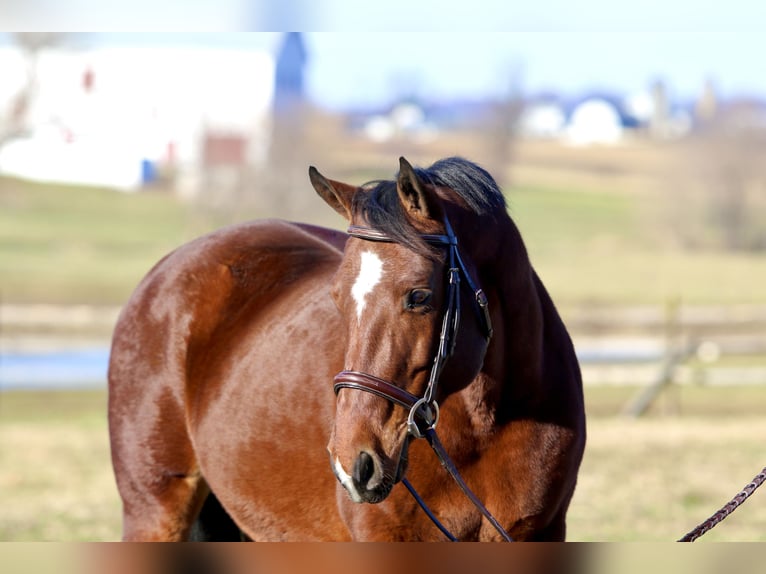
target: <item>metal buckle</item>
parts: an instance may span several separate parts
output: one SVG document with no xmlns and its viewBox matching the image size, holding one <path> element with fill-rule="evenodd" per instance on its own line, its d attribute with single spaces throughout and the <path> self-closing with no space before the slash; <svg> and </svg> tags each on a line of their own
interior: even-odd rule
<svg viewBox="0 0 766 574">
<path fill-rule="evenodd" d="M 414 404 L 409 413 L 407 423 L 408 432 L 415 438 L 423 438 L 428 430 L 435 429 L 439 418 L 439 407 L 436 401 L 427 402 L 426 398 L 422 398 Z M 415 419 L 418 415 L 427 426 L 422 431 Z M 428 413 L 417 413 L 424 406 Z"/>
<path fill-rule="evenodd" d="M 475 298 L 478 305 L 483 314 L 484 323 L 486 335 L 489 340 L 493 336 L 493 329 L 489 309 L 487 296 L 481 288 L 478 288 L 475 293 Z"/>
</svg>

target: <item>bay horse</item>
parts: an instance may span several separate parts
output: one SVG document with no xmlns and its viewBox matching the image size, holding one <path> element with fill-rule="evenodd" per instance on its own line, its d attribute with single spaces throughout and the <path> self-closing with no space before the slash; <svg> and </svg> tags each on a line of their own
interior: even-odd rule
<svg viewBox="0 0 766 574">
<path fill-rule="evenodd" d="M 349 233 L 279 220 L 256 221 L 227 227 L 187 243 L 162 259 L 144 278 L 124 308 L 114 330 L 109 367 L 109 423 L 113 467 L 123 505 L 123 540 L 249 539 L 253 540 L 426 541 L 446 539 L 399 483 L 412 485 L 445 527 L 459 540 L 500 540 L 500 535 L 467 499 L 423 441 L 413 439 L 437 425 L 441 442 L 470 488 L 514 540 L 564 540 L 566 513 L 574 490 L 585 443 L 585 421 L 580 370 L 568 332 L 534 269 L 496 181 L 481 167 L 463 158 L 446 158 L 427 168 L 414 168 L 402 157 L 396 179 L 355 186 L 324 178 L 313 166 L 308 175 L 318 195 L 350 223 Z"/>
</svg>

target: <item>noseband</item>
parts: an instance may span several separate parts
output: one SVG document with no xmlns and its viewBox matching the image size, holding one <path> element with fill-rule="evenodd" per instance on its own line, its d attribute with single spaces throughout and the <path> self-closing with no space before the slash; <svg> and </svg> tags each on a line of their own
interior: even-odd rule
<svg viewBox="0 0 766 574">
<path fill-rule="evenodd" d="M 374 394 L 409 410 L 407 426 L 408 434 L 415 438 L 426 438 L 443 466 L 474 505 L 506 541 L 513 540 L 465 483 L 436 435 L 435 429 L 439 416 L 439 407 L 435 399 L 439 379 L 446 362 L 454 352 L 460 320 L 460 295 L 461 275 L 473 294 L 473 300 L 487 344 L 493 333 L 486 294 L 474 282 L 460 255 L 457 238 L 448 220 L 444 218 L 445 234 L 425 234 L 420 236 L 428 243 L 448 247 L 447 305 L 442 323 L 438 350 L 433 362 L 427 386 L 423 396 L 419 397 L 387 381 L 367 373 L 343 370 L 334 377 L 334 389 L 336 396 L 342 388 L 356 389 Z M 391 237 L 375 229 L 351 225 L 348 230 L 349 235 L 364 240 L 391 243 L 395 242 Z M 402 481 L 420 506 L 441 531 L 452 541 L 457 540 L 437 519 L 407 480 L 403 477 Z"/>
<path fill-rule="evenodd" d="M 435 397 L 440 376 L 446 362 L 454 352 L 460 320 L 460 293 L 461 275 L 473 293 L 473 299 L 486 340 L 489 341 L 493 333 L 486 294 L 473 281 L 460 255 L 457 238 L 448 220 L 445 218 L 445 234 L 421 234 L 422 239 L 431 244 L 446 246 L 448 250 L 448 273 L 447 306 L 443 319 L 438 350 L 433 362 L 427 386 L 423 396 L 418 397 L 387 381 L 366 373 L 355 371 L 343 371 L 334 377 L 334 390 L 336 395 L 343 388 L 360 390 L 374 394 L 409 409 L 408 424 L 408 433 L 417 438 L 424 438 L 426 429 L 435 428 L 438 421 L 439 409 Z M 370 241 L 392 243 L 396 242 L 387 235 L 375 229 L 351 225 L 348 230 L 350 236 Z"/>
</svg>

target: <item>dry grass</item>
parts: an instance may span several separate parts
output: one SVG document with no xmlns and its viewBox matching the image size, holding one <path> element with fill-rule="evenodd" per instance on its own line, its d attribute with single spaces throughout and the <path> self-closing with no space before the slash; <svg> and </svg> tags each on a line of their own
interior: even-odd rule
<svg viewBox="0 0 766 574">
<path fill-rule="evenodd" d="M 105 428 L 84 428 L 76 422 L 71 423 L 59 422 L 52 425 L 40 425 L 13 423 L 0 426 L 0 440 L 5 445 L 14 445 L 0 451 L 0 485 L 2 512 L 0 523 L 0 540 L 84 541 L 113 540 L 118 539 L 120 526 L 120 508 L 111 471 Z"/>
<path fill-rule="evenodd" d="M 685 389 L 665 397 L 647 418 L 632 421 L 613 416 L 633 390 L 589 388 L 586 396 L 590 414 L 588 443 L 577 490 L 569 515 L 569 539 L 579 541 L 674 541 L 693 528 L 736 494 L 766 463 L 765 447 L 766 421 L 760 414 L 766 409 L 766 392 L 761 389 Z M 0 541 L 54 540 L 58 541 L 115 540 L 120 537 L 120 507 L 110 468 L 103 392 L 38 393 L 0 393 Z M 734 514 L 702 539 L 706 541 L 766 541 L 766 490 L 759 490 Z M 729 396 L 735 397 L 736 415 L 731 415 Z"/>
<path fill-rule="evenodd" d="M 0 476 L 0 540 L 35 541 L 114 540 L 119 538 L 120 520 L 119 502 L 110 467 L 104 393 L 74 392 L 70 393 L 5 393 L 0 396 Z"/>
<path fill-rule="evenodd" d="M 576 494 L 569 515 L 569 539 L 583 541 L 670 541 L 678 539 L 721 507 L 747 484 L 766 464 L 766 450 L 762 439 L 766 434 L 766 421 L 761 417 L 728 418 L 722 419 L 668 417 L 636 421 L 612 418 L 591 420 L 589 424 L 589 440 Z M 704 541 L 766 541 L 766 492 L 757 491 L 742 507 L 704 537 Z"/>
</svg>

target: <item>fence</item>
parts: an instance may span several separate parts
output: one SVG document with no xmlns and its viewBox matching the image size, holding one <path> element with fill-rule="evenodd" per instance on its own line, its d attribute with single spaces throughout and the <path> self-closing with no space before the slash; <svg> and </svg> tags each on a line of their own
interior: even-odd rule
<svg viewBox="0 0 766 574">
<path fill-rule="evenodd" d="M 642 403 L 648 401 L 665 386 L 671 384 L 723 385 L 766 384 L 766 306 L 745 305 L 724 307 L 696 307 L 670 303 L 664 308 L 657 306 L 614 307 L 598 306 L 579 306 L 561 310 L 573 338 L 586 385 L 636 385 L 648 389 Z M 97 308 L 85 306 L 5 305 L 0 308 L 0 352 L 35 352 L 107 348 L 110 333 L 119 312 L 118 308 Z"/>
<path fill-rule="evenodd" d="M 705 307 L 683 306 L 676 302 L 670 302 L 664 307 L 576 308 L 564 314 L 574 339 L 581 365 L 585 384 L 638 385 L 645 388 L 625 407 L 625 414 L 637 416 L 644 412 L 662 389 L 671 384 L 724 385 L 766 384 L 766 306 L 746 305 L 723 307 Z"/>
</svg>

